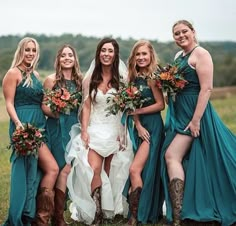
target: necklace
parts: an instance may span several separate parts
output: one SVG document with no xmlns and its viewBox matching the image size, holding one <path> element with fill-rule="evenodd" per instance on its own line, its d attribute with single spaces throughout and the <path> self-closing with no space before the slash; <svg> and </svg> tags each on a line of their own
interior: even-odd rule
<svg viewBox="0 0 236 226">
<path fill-rule="evenodd" d="M 20 65 L 19 67 L 18 65 L 18 69 L 24 73 L 25 74 L 31 74 L 33 67 L 31 66 L 28 67 L 24 65 Z"/>
</svg>

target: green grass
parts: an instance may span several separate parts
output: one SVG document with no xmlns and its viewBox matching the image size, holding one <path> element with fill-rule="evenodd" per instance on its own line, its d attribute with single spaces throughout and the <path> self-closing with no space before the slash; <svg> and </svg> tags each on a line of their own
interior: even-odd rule
<svg viewBox="0 0 236 226">
<path fill-rule="evenodd" d="M 0 113 L 1 111 L 0 118 L 0 179 L 1 183 L 0 190 L 0 224 L 2 224 L 5 219 L 7 215 L 8 203 L 9 196 L 10 178 L 10 162 L 9 164 L 10 151 L 6 148 L 9 143 L 8 132 L 8 117 L 6 113 L 3 99 L 0 91 Z M 236 133 L 236 95 L 223 99 L 212 100 L 212 103 L 218 113 L 224 122 L 232 132 Z M 122 219 L 118 219 L 111 224 L 108 223 L 103 225 L 120 225 L 124 224 L 124 221 L 119 224 L 117 223 Z M 83 224 L 73 223 L 71 221 L 71 225 L 76 226 Z M 68 220 L 68 213 L 66 213 Z M 160 226 L 163 224 L 158 224 Z M 163 115 L 165 115 L 165 111 Z"/>
</svg>

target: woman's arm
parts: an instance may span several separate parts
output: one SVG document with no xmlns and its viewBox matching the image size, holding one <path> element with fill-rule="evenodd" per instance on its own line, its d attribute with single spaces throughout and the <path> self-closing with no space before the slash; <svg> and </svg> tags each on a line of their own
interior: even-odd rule
<svg viewBox="0 0 236 226">
<path fill-rule="evenodd" d="M 44 82 L 44 90 L 52 90 L 53 87 L 55 83 L 55 74 L 51 75 L 47 76 L 47 77 Z M 42 103 L 41 107 L 45 115 L 52 118 L 59 118 L 59 113 L 55 112 L 52 112 L 50 108 L 51 107 L 49 107 L 43 103 Z M 44 98 L 46 97 L 44 94 Z"/>
<path fill-rule="evenodd" d="M 8 71 L 4 77 L 3 80 L 2 84 L 4 97 L 5 99 L 6 109 L 11 119 L 15 124 L 16 127 L 23 127 L 21 122 L 19 119 L 14 106 L 14 101 L 16 89 L 17 86 L 20 82 L 22 78 L 20 71 L 17 70 L 19 69 L 13 68 Z"/>
<path fill-rule="evenodd" d="M 157 87 L 155 81 L 151 81 L 151 79 L 148 83 L 148 84 L 152 90 L 153 94 L 154 97 L 156 102 L 153 104 L 149 106 L 137 109 L 133 112 L 130 114 L 135 116 L 133 116 L 136 128 L 138 130 L 138 134 L 141 138 L 149 143 L 150 135 L 148 131 L 143 127 L 139 119 L 139 114 L 148 114 L 157 112 L 162 111 L 165 107 L 163 94 L 161 90 Z"/>
<path fill-rule="evenodd" d="M 191 65 L 195 66 L 197 74 L 199 79 L 200 85 L 200 90 L 196 107 L 191 121 L 185 130 L 186 130 L 190 129 L 192 136 L 199 136 L 200 128 L 200 121 L 203 115 L 209 100 L 213 86 L 213 64 L 211 56 L 208 51 L 202 48 L 198 48 L 193 52 L 195 53 L 192 58 L 189 59 Z"/>
</svg>

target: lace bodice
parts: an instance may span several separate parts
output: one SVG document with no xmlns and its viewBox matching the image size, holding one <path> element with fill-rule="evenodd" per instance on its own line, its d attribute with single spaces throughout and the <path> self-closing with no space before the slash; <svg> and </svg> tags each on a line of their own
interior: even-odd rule
<svg viewBox="0 0 236 226">
<path fill-rule="evenodd" d="M 116 92 L 116 90 L 115 88 L 111 88 L 105 94 L 100 90 L 98 89 L 96 97 L 96 103 L 95 101 L 92 105 L 92 108 L 90 120 L 90 124 L 93 125 L 93 123 L 98 124 L 118 124 L 119 122 L 119 117 L 116 115 L 112 115 L 106 116 L 107 112 L 105 109 L 111 104 L 109 103 L 107 103 L 107 98 L 110 96 L 114 96 L 111 94 Z"/>
<path fill-rule="evenodd" d="M 41 105 L 42 100 L 43 96 L 43 87 L 39 80 L 36 78 L 34 74 L 31 75 L 32 81 L 33 81 L 32 86 L 27 86 L 29 87 L 23 86 L 25 79 L 23 79 L 16 89 L 15 99 L 14 101 L 15 107 L 17 107 L 25 105 Z"/>
</svg>

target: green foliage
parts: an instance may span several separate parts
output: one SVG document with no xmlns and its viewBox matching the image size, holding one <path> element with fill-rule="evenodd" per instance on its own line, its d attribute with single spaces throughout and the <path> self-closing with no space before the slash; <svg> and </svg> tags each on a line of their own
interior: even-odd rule
<svg viewBox="0 0 236 226">
<path fill-rule="evenodd" d="M 30 36 L 35 38 L 39 41 L 41 51 L 39 65 L 39 70 L 50 71 L 54 71 L 54 62 L 57 50 L 62 45 L 66 43 L 70 44 L 76 48 L 78 52 L 81 69 L 84 73 L 88 69 L 91 62 L 95 55 L 97 43 L 99 42 L 100 38 L 94 37 L 88 37 L 81 35 L 63 34 L 59 36 L 47 36 L 43 34 L 35 35 L 37 34 L 25 34 L 24 36 Z M 211 53 L 214 64 L 214 86 L 229 86 L 236 85 L 236 42 L 203 42 L 199 44 L 207 49 Z M 17 36 L 9 35 L 0 37 L 0 83 L 4 75 L 10 67 L 13 57 L 13 55 L 19 41 L 23 36 Z M 175 54 L 178 50 L 178 48 L 174 42 L 169 42 L 163 43 L 156 40 L 150 40 L 158 54 L 161 65 L 165 65 L 167 63 L 172 63 Z M 126 40 L 120 38 L 116 38 L 120 46 L 120 56 L 123 61 L 126 62 L 131 51 L 132 47 L 137 40 L 131 38 Z"/>
</svg>

